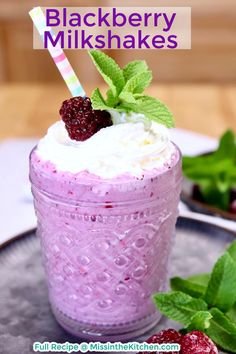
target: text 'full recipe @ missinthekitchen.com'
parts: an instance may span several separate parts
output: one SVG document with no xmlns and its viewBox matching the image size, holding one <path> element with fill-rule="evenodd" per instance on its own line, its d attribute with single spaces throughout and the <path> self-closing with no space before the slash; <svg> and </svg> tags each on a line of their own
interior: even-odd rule
<svg viewBox="0 0 236 354">
<path fill-rule="evenodd" d="M 33 348 L 34 352 L 56 352 L 67 353 L 80 352 L 84 353 L 89 352 L 129 352 L 150 351 L 154 351 L 171 352 L 175 351 L 176 352 L 180 351 L 180 345 L 176 343 L 151 344 L 144 342 L 141 343 L 137 342 L 129 342 L 125 343 L 117 342 L 103 342 L 105 343 L 97 342 L 91 342 L 73 343 L 67 342 L 63 343 L 51 342 L 33 342 Z"/>
</svg>

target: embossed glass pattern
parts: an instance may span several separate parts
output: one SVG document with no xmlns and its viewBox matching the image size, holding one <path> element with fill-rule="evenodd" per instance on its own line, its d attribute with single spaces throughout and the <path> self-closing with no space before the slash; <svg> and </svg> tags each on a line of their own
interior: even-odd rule
<svg viewBox="0 0 236 354">
<path fill-rule="evenodd" d="M 72 175 L 66 177 L 59 173 L 51 173 L 51 166 L 41 163 L 33 151 L 31 155 L 31 164 L 30 175 L 38 224 L 38 232 L 41 242 L 44 265 L 47 277 L 50 300 L 54 314 L 61 325 L 74 334 L 80 336 L 111 338 L 129 338 L 144 332 L 155 324 L 160 316 L 151 300 L 151 294 L 167 289 L 168 261 L 175 227 L 181 180 L 181 164 L 180 159 L 164 173 L 152 173 L 139 180 L 132 178 L 113 181 L 97 181 L 90 177 L 76 178 Z"/>
</svg>

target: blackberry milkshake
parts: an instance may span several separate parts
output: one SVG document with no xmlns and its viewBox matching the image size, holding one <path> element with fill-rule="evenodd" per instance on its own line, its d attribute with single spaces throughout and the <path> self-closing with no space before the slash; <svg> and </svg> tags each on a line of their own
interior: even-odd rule
<svg viewBox="0 0 236 354">
<path fill-rule="evenodd" d="M 115 340 L 127 339 L 140 335 L 156 324 L 160 317 L 151 299 L 151 295 L 166 288 L 168 277 L 168 262 L 173 241 L 181 183 L 181 157 L 178 148 L 171 142 L 168 129 L 157 120 L 149 119 L 144 113 L 132 110 L 132 104 L 125 109 L 120 105 L 107 106 L 107 110 L 99 108 L 92 94 L 92 104 L 89 98 L 75 97 L 64 101 L 60 110 L 62 120 L 54 123 L 32 152 L 30 158 L 30 176 L 34 201 L 38 222 L 38 232 L 41 242 L 43 258 L 47 278 L 51 307 L 58 322 L 68 331 L 81 337 Z"/>
</svg>

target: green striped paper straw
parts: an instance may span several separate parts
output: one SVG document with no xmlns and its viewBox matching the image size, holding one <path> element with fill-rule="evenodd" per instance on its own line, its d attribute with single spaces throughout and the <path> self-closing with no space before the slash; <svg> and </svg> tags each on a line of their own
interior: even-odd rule
<svg viewBox="0 0 236 354">
<path fill-rule="evenodd" d="M 73 97 L 77 96 L 81 96 L 85 97 L 86 95 L 84 90 L 71 65 L 68 60 L 63 50 L 58 44 L 54 47 L 49 43 L 48 50 L 54 61 L 65 82 Z M 41 7 L 34 7 L 29 13 L 30 16 L 41 37 L 44 38 L 44 34 L 45 30 L 50 31 L 51 35 L 55 38 L 55 37 L 51 28 L 46 26 L 46 19 Z"/>
</svg>

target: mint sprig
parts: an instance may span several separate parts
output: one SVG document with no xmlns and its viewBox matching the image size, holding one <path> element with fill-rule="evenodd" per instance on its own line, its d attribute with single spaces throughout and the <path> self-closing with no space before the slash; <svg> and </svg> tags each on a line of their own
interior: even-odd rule
<svg viewBox="0 0 236 354">
<path fill-rule="evenodd" d="M 228 248 L 224 254 L 216 262 L 210 274 L 204 274 L 194 275 L 185 279 L 178 277 L 171 278 L 171 285 L 172 291 L 168 293 L 158 293 L 153 295 L 153 299 L 160 312 L 166 316 L 184 325 L 183 332 L 198 330 L 205 332 L 220 347 L 225 350 L 236 353 L 236 240 Z"/>
<path fill-rule="evenodd" d="M 224 133 L 220 139 L 219 145 L 216 151 L 208 155 L 192 157 L 183 156 L 183 172 L 186 177 L 191 180 L 200 187 L 200 191 L 205 202 L 211 205 L 219 208 L 223 210 L 228 210 L 230 202 L 230 190 L 236 186 L 236 141 L 234 133 L 231 129 Z"/>
<path fill-rule="evenodd" d="M 153 97 L 143 94 L 144 90 L 148 87 L 152 80 L 152 73 L 149 69 L 145 61 L 140 60 L 136 60 L 129 63 L 122 69 L 114 60 L 104 53 L 97 50 L 90 50 L 89 54 L 93 61 L 97 69 L 109 87 L 104 98 L 98 88 L 94 90 L 91 96 L 92 105 L 94 109 L 106 110 L 110 111 L 115 110 L 119 112 L 124 112 L 128 113 L 133 112 L 143 114 L 146 118 L 157 122 L 170 128 L 174 126 L 173 116 L 165 104 Z"/>
</svg>

